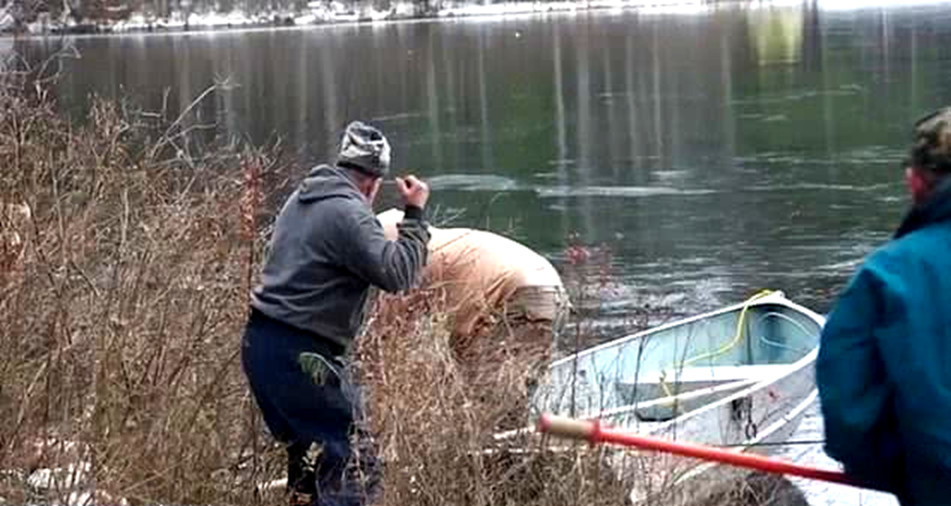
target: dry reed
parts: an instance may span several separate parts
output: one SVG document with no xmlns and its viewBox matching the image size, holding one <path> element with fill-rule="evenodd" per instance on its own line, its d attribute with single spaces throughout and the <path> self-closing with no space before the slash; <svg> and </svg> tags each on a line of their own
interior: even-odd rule
<svg viewBox="0 0 951 506">
<path fill-rule="evenodd" d="M 43 80 L 43 68 L 6 73 L 0 100 L 0 202 L 26 206 L 32 211 L 27 222 L 4 221 L 3 235 L 20 237 L 22 249 L 15 262 L 6 257 L 0 287 L 0 423 L 0 496 L 11 502 L 122 498 L 131 503 L 248 504 L 257 480 L 281 473 L 279 452 L 267 445 L 237 361 L 249 280 L 261 242 L 256 239 L 260 179 L 277 177 L 280 163 L 270 152 L 231 145 L 213 149 L 200 143 L 188 112 L 177 117 L 135 110 L 126 104 L 94 99 L 87 117 L 73 124 L 59 114 Z"/>
</svg>

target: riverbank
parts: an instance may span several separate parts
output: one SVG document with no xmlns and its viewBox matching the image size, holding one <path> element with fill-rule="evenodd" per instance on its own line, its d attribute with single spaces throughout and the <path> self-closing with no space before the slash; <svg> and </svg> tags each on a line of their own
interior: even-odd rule
<svg viewBox="0 0 951 506">
<path fill-rule="evenodd" d="M 908 7 L 949 3 L 947 0 L 617 0 L 511 1 L 479 4 L 447 1 L 436 4 L 401 1 L 391 1 L 388 8 L 380 9 L 372 5 L 350 5 L 334 0 L 330 2 L 311 0 L 303 10 L 278 9 L 252 13 L 240 10 L 225 12 L 173 12 L 167 16 L 158 16 L 151 13 L 119 9 L 102 18 L 78 18 L 74 15 L 52 15 L 46 11 L 22 20 L 11 11 L 11 6 L 0 10 L 0 37 L 102 34 L 181 33 L 251 29 L 303 28 L 309 27 L 457 19 L 503 18 L 551 13 L 573 13 L 607 11 L 635 11 L 651 14 L 667 13 L 696 14 L 727 6 L 779 7 L 801 5 L 812 1 L 815 7 L 830 11 L 842 11 L 878 8 Z"/>
<path fill-rule="evenodd" d="M 256 28 L 298 27 L 360 23 L 381 23 L 397 21 L 449 19 L 612 10 L 638 10 L 648 12 L 665 12 L 676 11 L 697 12 L 725 4 L 749 3 L 748 0 L 568 0 L 564 1 L 522 1 L 481 4 L 446 1 L 428 7 L 415 2 L 395 1 L 386 9 L 379 9 L 372 5 L 348 5 L 338 1 L 328 2 L 310 2 L 306 9 L 298 11 L 284 10 L 250 13 L 239 10 L 228 12 L 176 12 L 164 17 L 141 12 L 127 12 L 119 19 L 75 19 L 69 16 L 62 16 L 57 20 L 47 13 L 42 13 L 30 20 L 19 20 L 10 12 L 0 10 L 0 34 L 33 35 L 68 34 L 174 33 L 180 32 Z"/>
</svg>

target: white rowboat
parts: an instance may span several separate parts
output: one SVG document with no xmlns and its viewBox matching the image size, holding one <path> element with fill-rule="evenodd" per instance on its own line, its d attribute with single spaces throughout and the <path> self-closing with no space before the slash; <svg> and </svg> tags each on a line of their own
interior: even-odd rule
<svg viewBox="0 0 951 506">
<path fill-rule="evenodd" d="M 534 395 L 533 406 L 538 412 L 585 419 L 598 419 L 613 427 L 674 440 L 733 447 L 747 451 L 767 451 L 767 443 L 784 442 L 796 428 L 809 407 L 818 398 L 813 371 L 824 317 L 787 299 L 782 292 L 763 292 L 743 303 L 674 322 L 605 343 L 555 361 L 550 365 L 548 379 Z M 688 467 L 660 472 L 664 484 L 685 479 L 711 467 L 692 461 Z M 642 486 L 631 492 L 635 503 L 650 495 L 654 486 Z"/>
</svg>

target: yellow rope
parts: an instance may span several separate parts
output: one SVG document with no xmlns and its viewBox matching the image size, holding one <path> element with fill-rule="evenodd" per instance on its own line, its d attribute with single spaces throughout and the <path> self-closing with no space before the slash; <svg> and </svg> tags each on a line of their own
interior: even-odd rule
<svg viewBox="0 0 951 506">
<path fill-rule="evenodd" d="M 720 349 L 713 352 L 695 357 L 686 361 L 681 364 L 681 368 L 700 360 L 717 357 L 726 353 L 740 343 L 744 334 L 744 327 L 747 311 L 752 303 L 760 299 L 775 293 L 771 290 L 763 290 L 750 298 L 745 302 L 739 317 L 735 335 L 732 341 Z"/>
<path fill-rule="evenodd" d="M 762 290 L 745 301 L 737 323 L 736 332 L 734 338 L 728 343 L 719 349 L 715 351 L 694 357 L 683 362 L 680 367 L 683 369 L 688 365 L 703 359 L 712 358 L 722 355 L 726 353 L 739 344 L 743 337 L 747 311 L 752 303 L 760 299 L 775 293 L 773 290 Z M 673 397 L 673 393 L 666 381 L 666 370 L 662 370 L 659 379 L 660 384 L 667 397 Z M 674 404 L 673 400 L 664 403 L 668 405 Z"/>
</svg>

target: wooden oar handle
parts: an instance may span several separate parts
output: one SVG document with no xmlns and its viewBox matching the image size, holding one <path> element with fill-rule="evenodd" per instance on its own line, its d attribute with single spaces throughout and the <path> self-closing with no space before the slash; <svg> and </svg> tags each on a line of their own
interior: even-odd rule
<svg viewBox="0 0 951 506">
<path fill-rule="evenodd" d="M 596 426 L 594 422 L 584 420 L 580 420 L 548 414 L 543 414 L 539 420 L 538 427 L 540 432 L 546 433 L 572 439 L 577 439 L 590 440 L 592 435 L 596 432 Z"/>
</svg>

